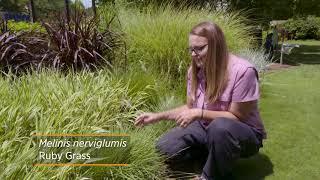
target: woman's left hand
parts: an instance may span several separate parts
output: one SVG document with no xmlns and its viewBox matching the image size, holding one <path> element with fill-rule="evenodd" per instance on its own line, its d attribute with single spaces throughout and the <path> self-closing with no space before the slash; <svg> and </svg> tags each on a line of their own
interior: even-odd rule
<svg viewBox="0 0 320 180">
<path fill-rule="evenodd" d="M 199 109 L 187 109 L 183 111 L 179 114 L 178 115 L 176 119 L 177 124 L 181 127 L 185 128 L 193 121 L 199 116 Z M 201 114 L 201 111 L 200 112 Z"/>
</svg>

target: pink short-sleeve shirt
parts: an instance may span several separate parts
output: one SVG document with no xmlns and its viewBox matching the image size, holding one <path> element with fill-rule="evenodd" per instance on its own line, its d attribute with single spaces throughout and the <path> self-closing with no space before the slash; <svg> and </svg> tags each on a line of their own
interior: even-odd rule
<svg viewBox="0 0 320 180">
<path fill-rule="evenodd" d="M 205 82 L 204 73 L 201 69 L 198 74 L 198 87 L 196 90 L 196 98 L 193 104 L 193 108 L 203 108 L 207 110 L 218 111 L 228 111 L 230 106 L 231 102 L 245 102 L 257 100 L 259 99 L 259 90 L 258 73 L 254 66 L 246 60 L 231 54 L 229 56 L 228 73 L 229 71 L 228 81 L 227 85 L 223 92 L 216 102 L 212 103 L 208 103 L 204 101 L 205 95 Z M 259 114 L 258 104 L 252 111 L 249 115 L 248 119 L 241 121 L 256 129 L 265 139 L 266 137 L 265 130 Z M 187 88 L 187 92 L 188 96 L 191 96 L 191 69 L 189 69 L 188 73 Z M 203 123 L 208 126 L 209 122 L 208 121 Z"/>
</svg>

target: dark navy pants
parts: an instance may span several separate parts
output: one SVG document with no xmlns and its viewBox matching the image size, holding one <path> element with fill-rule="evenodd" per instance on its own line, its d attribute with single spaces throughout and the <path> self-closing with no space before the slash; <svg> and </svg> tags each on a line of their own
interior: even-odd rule
<svg viewBox="0 0 320 180">
<path fill-rule="evenodd" d="M 259 132 L 242 122 L 225 118 L 215 118 L 207 127 L 197 120 L 193 121 L 188 127 L 184 128 L 178 127 L 174 128 L 162 136 L 158 141 L 156 146 L 160 153 L 168 156 L 167 163 L 172 164 L 179 163 L 193 159 L 198 160 L 204 157 L 204 166 L 202 172 L 202 176 L 209 180 L 215 179 L 229 179 L 227 178 L 231 173 L 232 165 L 235 160 L 241 157 L 248 157 L 257 153 L 262 145 L 262 137 Z"/>
</svg>

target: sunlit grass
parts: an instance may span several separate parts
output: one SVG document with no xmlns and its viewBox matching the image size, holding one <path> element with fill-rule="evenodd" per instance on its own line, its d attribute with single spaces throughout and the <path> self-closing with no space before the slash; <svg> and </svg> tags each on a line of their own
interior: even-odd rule
<svg viewBox="0 0 320 180">
<path fill-rule="evenodd" d="M 122 31 L 127 44 L 127 50 L 119 60 L 122 66 L 126 56 L 128 59 L 127 66 L 124 70 L 115 66 L 112 73 L 105 70 L 97 72 L 62 73 L 46 70 L 42 72 L 29 74 L 16 77 L 9 75 L 0 77 L 0 94 L 1 98 L 0 107 L 0 145 L 0 179 L 18 179 L 22 177 L 26 179 L 39 179 L 44 178 L 63 179 L 90 178 L 99 179 L 103 178 L 118 179 L 163 179 L 167 170 L 161 157 L 156 153 L 154 144 L 159 136 L 174 125 L 172 122 L 166 121 L 142 129 L 133 127 L 133 120 L 140 111 L 158 111 L 168 109 L 182 104 L 185 100 L 186 95 L 185 84 L 186 69 L 190 61 L 190 56 L 186 50 L 188 46 L 188 34 L 191 28 L 201 21 L 210 20 L 220 25 L 224 31 L 231 52 L 239 52 L 244 48 L 249 48 L 252 40 L 248 35 L 249 27 L 244 24 L 241 15 L 237 13 L 228 13 L 191 10 L 185 10 L 177 11 L 169 7 L 140 12 L 136 9 L 119 8 L 114 10 L 120 11 L 112 25 L 117 26 L 117 30 Z M 123 132 L 129 134 L 131 144 L 130 165 L 126 167 L 94 168 L 80 168 L 62 167 L 58 168 L 36 167 L 32 166 L 36 158 L 37 153 L 30 135 L 35 132 L 50 133 L 91 133 L 102 132 Z M 104 14 L 108 20 L 115 15 L 111 11 Z"/>
<path fill-rule="evenodd" d="M 280 70 L 265 74 L 262 84 L 260 106 L 261 117 L 265 125 L 268 136 L 264 143 L 264 147 L 260 151 L 261 156 L 256 156 L 249 160 L 245 161 L 237 167 L 237 179 L 265 179 L 269 180 L 288 179 L 319 179 L 320 175 L 319 166 L 320 168 L 320 155 L 319 151 L 320 147 L 319 141 L 320 137 L 318 131 L 320 127 L 319 117 L 320 99 L 319 93 L 320 89 L 319 78 L 320 80 L 320 60 L 317 55 L 307 54 L 303 52 L 315 52 L 319 49 L 320 41 L 307 40 L 309 41 L 290 41 L 291 44 L 300 44 L 301 48 L 295 48 L 291 54 L 284 56 L 293 63 L 299 63 L 299 66 L 293 66 L 287 69 Z"/>
<path fill-rule="evenodd" d="M 319 152 L 320 146 L 319 141 L 320 137 L 318 131 L 320 127 L 319 117 L 320 97 L 319 95 L 320 87 L 318 82 L 320 77 L 319 65 L 303 65 L 299 67 L 293 67 L 290 69 L 266 75 L 263 83 L 262 96 L 260 108 L 262 117 L 268 134 L 268 138 L 265 142 L 264 147 L 261 152 L 269 157 L 273 165 L 273 169 L 274 173 L 270 175 L 267 179 L 318 179 L 320 175 L 318 170 L 320 166 Z"/>
<path fill-rule="evenodd" d="M 128 46 L 127 53 L 129 64 L 129 66 L 135 66 L 140 68 L 140 70 L 147 71 L 154 70 L 159 73 L 168 75 L 179 80 L 184 80 L 186 70 L 190 63 L 190 55 L 187 50 L 188 44 L 188 35 L 192 27 L 201 22 L 202 21 L 212 21 L 218 24 L 223 30 L 225 34 L 230 52 L 238 52 L 242 49 L 251 47 L 253 40 L 248 34 L 250 27 L 244 24 L 244 18 L 238 13 L 233 13 L 213 12 L 205 9 L 201 10 L 195 10 L 189 9 L 179 10 L 169 7 L 171 6 L 156 8 L 150 8 L 140 12 L 139 9 L 128 9 L 116 6 L 119 12 L 117 16 L 121 25 L 122 30 Z M 107 18 L 110 16 L 110 13 L 104 13 Z M 105 7 L 106 11 L 111 8 Z"/>
<path fill-rule="evenodd" d="M 138 179 L 150 177 L 157 179 L 164 176 L 165 168 L 160 157 L 155 151 L 154 145 L 156 138 L 170 127 L 170 123 L 163 123 L 153 127 L 138 129 L 133 126 L 133 121 L 139 111 L 148 111 L 159 107 L 165 108 L 171 104 L 161 102 L 165 99 L 157 92 L 167 86 L 160 84 L 155 84 L 156 80 L 145 75 L 139 75 L 139 79 L 134 73 L 125 74 L 132 78 L 124 76 L 117 76 L 101 69 L 98 73 L 83 72 L 76 74 L 63 74 L 46 70 L 38 74 L 35 73 L 18 77 L 11 76 L 7 77 L 1 77 L 0 82 L 1 87 L 0 119 L 1 127 L 0 131 L 1 135 L 0 141 L 1 145 L 0 154 L 0 178 L 14 179 L 24 177 L 32 179 L 37 178 L 51 177 L 55 178 L 90 177 L 94 178 L 105 177 L 120 179 Z M 56 168 L 36 167 L 32 166 L 36 159 L 37 151 L 32 142 L 31 133 L 94 133 L 100 131 L 112 133 L 126 133 L 130 134 L 131 150 L 129 167 L 95 168 L 74 168 L 66 167 Z M 182 103 L 176 98 L 172 104 Z M 125 158 L 118 155 L 113 159 Z M 168 92 L 166 96 L 170 97 L 173 93 Z"/>
</svg>

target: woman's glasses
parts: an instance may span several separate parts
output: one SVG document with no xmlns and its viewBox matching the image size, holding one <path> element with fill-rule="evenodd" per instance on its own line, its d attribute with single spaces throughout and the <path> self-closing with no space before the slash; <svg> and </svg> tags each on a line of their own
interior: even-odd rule
<svg viewBox="0 0 320 180">
<path fill-rule="evenodd" d="M 194 52 L 198 55 L 201 53 L 208 44 L 206 44 L 202 46 L 189 47 L 187 48 L 190 54 L 192 54 L 192 52 Z"/>
</svg>

